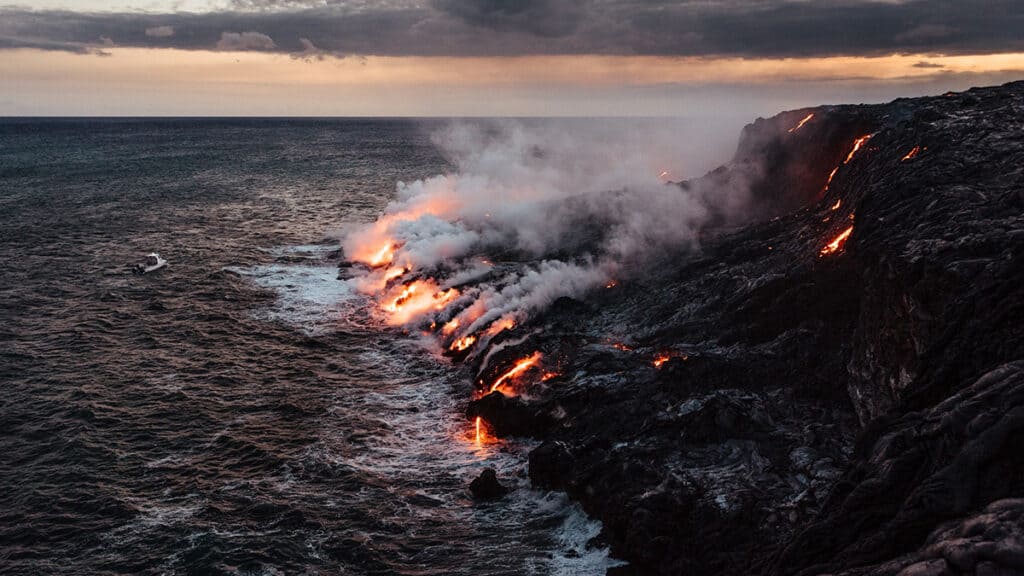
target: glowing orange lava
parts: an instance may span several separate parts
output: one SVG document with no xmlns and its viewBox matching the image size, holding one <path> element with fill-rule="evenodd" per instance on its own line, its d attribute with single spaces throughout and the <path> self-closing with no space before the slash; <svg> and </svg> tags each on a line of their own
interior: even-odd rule
<svg viewBox="0 0 1024 576">
<path fill-rule="evenodd" d="M 448 335 L 455 331 L 459 326 L 460 323 L 458 318 L 454 318 L 445 324 L 442 328 L 442 334 Z"/>
<path fill-rule="evenodd" d="M 385 265 L 390 263 L 393 257 L 394 250 L 394 246 L 390 241 L 377 252 L 369 259 L 368 263 L 370 266 L 377 267 Z"/>
<path fill-rule="evenodd" d="M 452 301 L 459 296 L 458 290 L 454 289 L 440 291 L 433 280 L 417 280 L 404 286 L 400 293 L 382 307 L 389 315 L 388 322 L 393 325 L 404 325 L 428 312 L 442 310 Z"/>
<path fill-rule="evenodd" d="M 609 289 L 613 288 L 617 286 L 617 281 L 613 280 L 612 280 L 607 283 L 606 284 L 604 288 Z"/>
<path fill-rule="evenodd" d="M 837 199 L 834 205 L 830 206 L 832 207 L 829 209 L 833 211 L 838 209 L 841 205 L 842 201 L 841 199 Z"/>
<path fill-rule="evenodd" d="M 853 230 L 853 226 L 850 226 L 845 229 L 831 242 L 821 249 L 820 256 L 825 256 L 836 252 L 842 249 Z"/>
<path fill-rule="evenodd" d="M 852 150 L 851 150 L 843 163 L 846 164 L 850 162 L 861 148 L 865 142 L 866 142 L 874 135 L 872 134 L 862 136 L 855 140 Z"/>
<path fill-rule="evenodd" d="M 838 166 L 833 169 L 829 175 L 825 186 L 823 192 L 827 192 L 833 179 L 837 172 L 839 168 L 839 166 Z"/>
<path fill-rule="evenodd" d="M 669 354 L 661 354 L 654 359 L 652 363 L 655 368 L 659 368 L 672 358 Z"/>
<path fill-rule="evenodd" d="M 542 374 L 541 381 L 543 382 L 559 376 L 561 375 L 560 373 L 556 372 L 545 372 Z"/>
<path fill-rule="evenodd" d="M 901 158 L 901 162 L 909 160 L 917 156 L 923 149 L 919 146 L 914 146 L 906 155 Z"/>
<path fill-rule="evenodd" d="M 507 381 L 516 377 L 530 368 L 538 364 L 542 357 L 541 352 L 534 352 L 531 356 L 517 361 L 512 368 L 507 371 L 494 382 L 490 388 L 489 392 L 494 392 Z"/>
<path fill-rule="evenodd" d="M 475 422 L 475 443 L 480 444 L 482 440 L 481 429 L 481 417 L 476 415 Z"/>
<path fill-rule="evenodd" d="M 403 275 L 409 270 L 399 267 L 392 267 L 387 270 L 384 275 L 384 279 L 385 283 L 386 283 Z"/>
<path fill-rule="evenodd" d="M 508 330 L 514 328 L 516 324 L 513 318 L 509 317 L 503 317 L 490 325 L 484 333 L 485 336 L 492 337 L 505 330 Z"/>
<path fill-rule="evenodd" d="M 467 349 L 471 346 L 476 342 L 476 336 L 468 335 L 453 342 L 450 348 L 453 351 L 463 351 Z"/>
<path fill-rule="evenodd" d="M 810 113 L 805 117 L 795 126 L 789 129 L 788 132 L 791 133 L 796 131 L 803 127 L 804 125 L 814 117 L 814 113 Z"/>
<path fill-rule="evenodd" d="M 633 348 L 624 344 L 620 343 L 614 343 L 613 342 L 612 347 L 622 351 L 631 351 L 634 349 Z"/>
</svg>

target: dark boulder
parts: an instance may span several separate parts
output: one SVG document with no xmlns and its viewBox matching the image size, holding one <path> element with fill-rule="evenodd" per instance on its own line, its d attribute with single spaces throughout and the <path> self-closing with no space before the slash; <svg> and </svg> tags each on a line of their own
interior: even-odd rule
<svg viewBox="0 0 1024 576">
<path fill-rule="evenodd" d="M 497 478 L 496 471 L 490 467 L 481 472 L 479 476 L 470 483 L 469 489 L 475 498 L 483 500 L 501 498 L 509 492 L 508 488 L 500 483 Z"/>
<path fill-rule="evenodd" d="M 467 408 L 466 415 L 468 419 L 472 420 L 479 416 L 486 422 L 493 433 L 499 436 L 522 436 L 537 437 L 549 430 L 556 423 L 554 417 L 546 411 L 544 407 L 537 405 L 532 405 L 519 397 L 508 397 L 499 391 L 495 391 L 481 398 L 471 402 Z"/>
</svg>

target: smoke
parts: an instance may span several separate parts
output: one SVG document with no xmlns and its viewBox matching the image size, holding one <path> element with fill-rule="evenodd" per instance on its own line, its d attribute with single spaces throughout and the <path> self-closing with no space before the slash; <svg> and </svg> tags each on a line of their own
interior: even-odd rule
<svg viewBox="0 0 1024 576">
<path fill-rule="evenodd" d="M 456 168 L 456 172 L 398 185 L 396 198 L 375 222 L 355 230 L 342 241 L 347 258 L 368 268 L 352 280 L 359 290 L 379 295 L 393 310 L 403 307 L 411 293 L 431 288 L 437 305 L 428 299 L 416 301 L 416 315 L 402 314 L 403 322 L 458 321 L 452 337 L 479 335 L 481 343 L 513 324 L 521 323 L 562 297 L 579 297 L 617 281 L 640 275 L 668 255 L 685 255 L 699 249 L 699 234 L 714 213 L 741 211 L 746 190 L 745 183 L 711 184 L 713 178 L 684 188 L 668 182 L 707 167 L 712 149 L 723 159 L 725 146 L 705 140 L 689 141 L 678 125 L 619 121 L 480 121 L 452 123 L 432 136 L 434 142 Z"/>
</svg>

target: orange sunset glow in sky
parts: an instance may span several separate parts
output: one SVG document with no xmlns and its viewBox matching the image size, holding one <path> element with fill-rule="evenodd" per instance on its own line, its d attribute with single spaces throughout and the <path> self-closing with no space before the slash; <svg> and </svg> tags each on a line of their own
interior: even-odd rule
<svg viewBox="0 0 1024 576">
<path fill-rule="evenodd" d="M 970 10 L 931 0 L 876 2 L 733 2 L 725 3 L 454 0 L 376 2 L 336 0 L 248 0 L 182 3 L 124 2 L 119 5 L 51 0 L 0 9 L 0 115 L 541 116 L 586 116 L 745 115 L 826 102 L 880 101 L 899 96 L 947 91 L 1024 78 L 1024 8 L 1013 2 L 980 2 Z"/>
</svg>

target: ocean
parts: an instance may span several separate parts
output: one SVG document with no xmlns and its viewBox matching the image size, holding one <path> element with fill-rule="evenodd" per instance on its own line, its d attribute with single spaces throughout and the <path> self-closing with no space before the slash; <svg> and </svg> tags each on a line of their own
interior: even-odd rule
<svg viewBox="0 0 1024 576">
<path fill-rule="evenodd" d="M 425 350 L 416 335 L 383 326 L 368 310 L 367 300 L 338 279 L 339 238 L 353 225 L 372 221 L 395 194 L 396 184 L 452 170 L 429 136 L 440 121 L 393 120 L 77 119 L 0 119 L 0 574 L 602 574 L 610 564 L 606 549 L 592 543 L 601 528 L 559 494 L 534 491 L 524 473 L 528 441 L 478 442 L 463 412 L 472 392 L 464 376 L 447 361 Z M 501 501 L 476 503 L 465 488 L 487 466 L 515 490 Z M 128 268 L 154 250 L 170 265 L 145 277 L 131 274 Z"/>
</svg>

